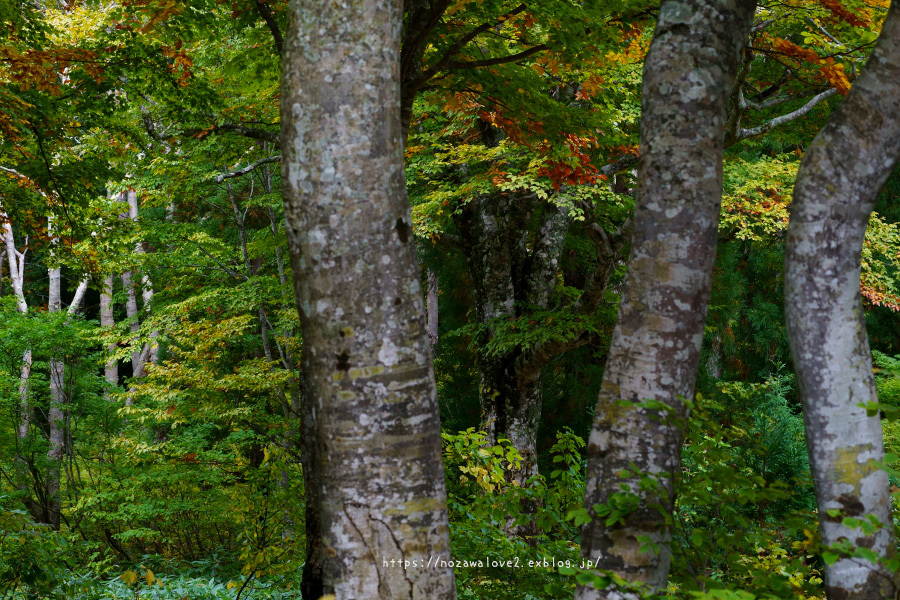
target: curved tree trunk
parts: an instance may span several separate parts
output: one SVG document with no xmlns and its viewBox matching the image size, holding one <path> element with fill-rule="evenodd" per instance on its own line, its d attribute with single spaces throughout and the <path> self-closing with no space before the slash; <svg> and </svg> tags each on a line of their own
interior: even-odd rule
<svg viewBox="0 0 900 600">
<path fill-rule="evenodd" d="M 291 28 L 285 39 L 282 102 L 283 185 L 288 236 L 304 343 L 304 356 L 316 426 L 315 447 L 323 557 L 323 592 L 341 599 L 370 598 L 454 599 L 454 575 L 450 566 L 421 568 L 432 557 L 449 558 L 449 535 L 434 377 L 404 179 L 399 106 L 399 49 L 402 0 L 293 0 L 290 5 Z"/>
<path fill-rule="evenodd" d="M 610 348 L 588 448 L 586 506 L 594 519 L 584 527 L 582 555 L 599 561 L 599 568 L 617 573 L 622 578 L 660 588 L 666 584 L 670 560 L 671 529 L 664 515 L 673 511 L 674 481 L 680 469 L 681 432 L 676 421 L 686 415 L 682 399 L 692 397 L 711 286 L 722 185 L 722 160 L 727 103 L 755 6 L 754 0 L 668 0 L 663 3 L 643 74 L 641 152 L 631 253 L 619 313 Z M 609 503 L 622 484 L 628 484 L 639 502 L 636 509 L 611 526 L 592 507 Z M 612 589 L 598 590 L 580 585 L 575 595 L 579 600 L 630 597 Z M 641 491 L 631 463 L 641 472 L 654 476 L 659 482 L 659 492 Z M 651 399 L 670 406 L 674 421 L 637 403 Z M 659 552 L 641 551 L 643 535 L 659 547 Z"/>
<path fill-rule="evenodd" d="M 856 547 L 867 547 L 886 559 L 896 554 L 887 474 L 871 464 L 884 456 L 880 419 L 858 405 L 877 400 L 860 294 L 861 250 L 867 223 L 880 190 L 900 157 L 900 7 L 892 5 L 874 53 L 847 97 L 808 148 L 797 176 L 787 241 L 785 297 L 788 332 L 804 410 L 808 447 L 816 492 L 822 539 L 828 545 L 847 539 Z M 865 560 L 843 558 L 826 568 L 826 594 L 836 600 L 895 598 L 900 586 L 899 574 Z M 886 526 L 870 536 L 843 524 L 843 518 L 873 515 Z"/>
</svg>

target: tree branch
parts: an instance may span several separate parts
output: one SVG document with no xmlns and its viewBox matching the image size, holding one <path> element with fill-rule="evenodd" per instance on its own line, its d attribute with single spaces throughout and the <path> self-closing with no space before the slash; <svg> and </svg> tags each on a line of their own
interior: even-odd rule
<svg viewBox="0 0 900 600">
<path fill-rule="evenodd" d="M 280 134 L 276 132 L 271 132 L 266 130 L 254 128 L 250 128 L 240 124 L 224 124 L 220 125 L 215 125 L 208 129 L 195 129 L 185 130 L 181 135 L 199 136 L 203 136 L 215 133 L 221 133 L 225 132 L 232 133 L 253 139 L 255 139 L 272 142 L 277 144 L 280 143 Z"/>
<path fill-rule="evenodd" d="M 468 33 L 464 35 L 451 45 L 441 58 L 431 67 L 426 70 L 417 78 L 413 80 L 410 84 L 411 89 L 418 89 L 434 76 L 438 72 L 447 68 L 447 65 L 452 62 L 453 56 L 468 43 L 482 33 L 491 29 L 505 22 L 512 16 L 524 11 L 527 7 L 524 2 L 511 11 L 497 18 L 494 22 L 481 24 Z"/>
<path fill-rule="evenodd" d="M 541 44 L 513 55 L 473 61 L 450 61 L 444 66 L 448 70 L 457 70 L 490 66 L 509 63 L 518 61 L 538 52 L 549 48 L 548 46 Z"/>
<path fill-rule="evenodd" d="M 255 4 L 258 12 L 268 27 L 272 35 L 279 55 L 283 55 L 283 37 L 271 11 L 264 1 L 260 0 L 255 0 Z"/>
<path fill-rule="evenodd" d="M 281 159 L 281 155 L 265 158 L 255 162 L 241 169 L 235 171 L 223 173 L 216 176 L 212 179 L 217 183 L 221 183 L 227 179 L 242 176 L 253 171 L 258 167 L 264 164 L 280 161 Z"/>
<path fill-rule="evenodd" d="M 811 99 L 802 107 L 792 112 L 773 119 L 757 127 L 746 129 L 741 128 L 738 134 L 732 142 L 726 145 L 732 145 L 742 140 L 761 135 L 780 125 L 794 120 L 807 114 L 818 104 L 822 101 L 836 94 L 837 88 L 831 88 L 815 96 Z"/>
</svg>

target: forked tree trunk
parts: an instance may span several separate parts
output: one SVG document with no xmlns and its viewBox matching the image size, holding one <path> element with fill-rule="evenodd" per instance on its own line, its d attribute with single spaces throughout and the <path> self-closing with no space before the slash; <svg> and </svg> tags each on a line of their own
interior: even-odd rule
<svg viewBox="0 0 900 600">
<path fill-rule="evenodd" d="M 880 190 L 900 158 L 900 7 L 893 3 L 872 56 L 846 98 L 806 151 L 797 177 L 787 239 L 785 297 L 788 332 L 803 405 L 809 455 L 815 485 L 821 533 L 825 545 L 848 539 L 853 546 L 869 548 L 885 559 L 896 555 L 888 476 L 872 463 L 884 458 L 881 424 L 877 412 L 870 418 L 861 404 L 877 401 L 860 292 L 861 249 L 868 220 Z M 900 588 L 900 574 L 863 559 L 846 557 L 826 567 L 826 595 L 833 600 L 871 600 L 895 598 Z M 871 535 L 843 524 L 845 517 L 865 518 L 872 514 L 885 526 Z"/>
<path fill-rule="evenodd" d="M 667 0 L 662 3 L 655 33 L 643 71 L 641 153 L 631 253 L 616 326 L 613 334 L 588 448 L 586 506 L 593 518 L 583 531 L 582 555 L 599 560 L 599 569 L 608 570 L 629 581 L 644 582 L 653 588 L 665 587 L 670 561 L 671 528 L 666 521 L 674 506 L 674 481 L 680 470 L 681 431 L 677 422 L 686 416 L 682 399 L 693 395 L 709 297 L 722 189 L 724 129 L 728 99 L 754 11 L 754 0 Z M 639 505 L 620 522 L 609 524 L 592 507 L 609 503 L 622 484 L 630 485 Z M 579 585 L 576 594 L 577 600 L 629 598 L 611 587 L 601 591 Z M 659 480 L 659 493 L 642 492 L 634 468 Z M 674 421 L 664 418 L 665 411 L 640 406 L 647 399 L 671 406 Z M 659 552 L 640 551 L 642 535 L 658 546 Z"/>
<path fill-rule="evenodd" d="M 506 194 L 494 194 L 472 198 L 454 218 L 460 234 L 460 244 L 472 282 L 476 322 L 486 327 L 484 346 L 495 334 L 497 320 L 523 316 L 532 310 L 547 309 L 555 283 L 561 251 L 571 220 L 566 211 L 552 203 Z M 481 353 L 478 362 L 482 414 L 481 427 L 488 435 L 488 442 L 497 445 L 500 439 L 508 439 L 522 457 L 521 469 L 509 473 L 510 479 L 521 485 L 537 473 L 537 430 L 542 407 L 541 367 L 523 370 L 523 349 L 516 347 L 496 354 Z M 537 231 L 532 232 L 532 214 L 539 211 Z"/>
<path fill-rule="evenodd" d="M 22 314 L 27 314 L 28 306 L 24 293 L 24 274 L 25 258 L 27 251 L 19 252 L 16 247 L 12 225 L 5 212 L 0 212 L 3 222 L 3 239 L 9 263 L 10 278 L 17 306 L 17 311 Z M 17 431 L 18 442 L 17 447 L 21 447 L 29 436 L 33 410 L 29 398 L 30 379 L 33 361 L 31 348 L 26 348 L 24 352 L 21 365 L 18 391 L 19 397 L 19 417 Z M 18 453 L 15 460 L 17 467 L 20 472 L 17 484 L 18 489 L 24 493 L 24 503 L 33 517 L 37 520 L 41 519 L 42 512 L 40 506 L 34 500 L 29 492 L 28 477 L 27 473 L 30 467 L 30 459 Z"/>
<path fill-rule="evenodd" d="M 293 0 L 290 4 L 290 30 L 285 39 L 282 98 L 283 181 L 286 222 L 304 343 L 303 355 L 315 419 L 315 445 L 323 563 L 322 591 L 342 599 L 448 599 L 456 597 L 453 570 L 447 565 L 418 566 L 431 557 L 449 557 L 449 536 L 435 384 L 404 178 L 399 106 L 399 49 L 403 0 Z"/>
</svg>

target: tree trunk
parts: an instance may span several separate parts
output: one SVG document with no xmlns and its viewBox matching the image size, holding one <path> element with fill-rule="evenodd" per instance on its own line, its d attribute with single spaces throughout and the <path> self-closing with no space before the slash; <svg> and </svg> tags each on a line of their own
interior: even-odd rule
<svg viewBox="0 0 900 600">
<path fill-rule="evenodd" d="M 670 559 L 671 528 L 663 514 L 671 514 L 674 503 L 674 481 L 680 470 L 681 432 L 678 421 L 686 416 L 682 399 L 693 396 L 709 296 L 722 188 L 722 165 L 725 117 L 729 95 L 754 12 L 755 1 L 668 0 L 663 3 L 643 74 L 641 152 L 631 255 L 589 443 L 585 506 L 593 518 L 583 531 L 582 555 L 599 561 L 599 568 L 657 589 L 666 585 Z M 592 508 L 622 497 L 621 484 L 629 485 L 639 501 L 636 509 L 611 525 Z M 579 586 L 575 597 L 580 600 L 631 597 L 615 590 Z M 640 491 L 640 473 L 658 478 L 659 493 Z M 664 410 L 651 410 L 638 403 L 651 399 L 670 406 L 674 419 L 667 419 Z M 659 554 L 640 550 L 643 535 L 659 547 Z"/>
<path fill-rule="evenodd" d="M 405 187 L 399 108 L 399 49 L 402 0 L 293 0 L 290 5 L 291 30 L 285 41 L 282 101 L 283 177 L 286 221 L 304 343 L 304 358 L 316 423 L 315 448 L 323 554 L 323 592 L 343 598 L 455 598 L 455 582 L 450 565 L 421 565 L 438 557 L 449 558 L 449 535 L 434 378 Z"/>
<path fill-rule="evenodd" d="M 0 212 L 3 222 L 3 237 L 9 265 L 10 277 L 17 306 L 17 311 L 22 314 L 27 314 L 28 306 L 24 293 L 24 271 L 26 250 L 20 253 L 16 248 L 12 225 L 6 213 Z M 32 416 L 32 408 L 29 398 L 29 386 L 33 362 L 31 348 L 25 348 L 20 369 L 19 388 L 19 418 L 17 430 L 18 448 L 29 438 Z M 40 519 L 42 512 L 40 506 L 31 496 L 28 483 L 31 460 L 19 453 L 15 459 L 19 474 L 17 488 L 24 493 L 24 502 L 29 512 L 36 520 Z"/>
<path fill-rule="evenodd" d="M 50 399 L 48 413 L 48 437 L 49 447 L 47 455 L 48 464 L 44 487 L 46 521 L 53 529 L 58 531 L 60 526 L 61 499 L 60 494 L 61 466 L 65 443 L 64 386 L 64 363 L 56 356 L 51 356 L 49 361 Z M 49 284 L 48 313 L 58 313 L 61 309 L 61 267 L 49 268 Z M 52 231 L 49 221 L 48 230 Z M 51 254 L 56 253 L 51 249 Z"/>
<path fill-rule="evenodd" d="M 533 198 L 504 195 L 484 195 L 472 199 L 455 218 L 473 289 L 476 320 L 487 329 L 487 338 L 480 341 L 483 348 L 494 336 L 497 319 L 520 317 L 535 308 L 547 309 L 555 283 L 559 259 L 570 221 L 566 211 L 549 202 L 535 202 Z M 481 429 L 488 433 L 490 443 L 497 444 L 502 437 L 509 440 L 523 458 L 521 470 L 510 473 L 510 478 L 520 485 L 537 473 L 537 434 L 542 402 L 540 379 L 541 367 L 522 370 L 523 349 L 517 347 L 498 353 L 481 353 L 478 361 L 482 415 Z M 533 231 L 532 217 L 534 210 L 540 210 L 538 230 Z"/>
<path fill-rule="evenodd" d="M 861 404 L 877 401 L 871 359 L 860 295 L 861 248 L 868 220 L 880 190 L 900 158 L 900 8 L 892 4 L 873 55 L 847 97 L 806 151 L 797 177 L 787 239 L 785 297 L 788 332 L 803 405 L 809 455 L 815 486 L 822 540 L 827 545 L 847 539 L 853 546 L 871 549 L 884 559 L 896 556 L 888 475 L 872 463 L 883 460 L 884 452 L 879 414 L 869 417 Z M 826 595 L 839 600 L 895 598 L 900 586 L 898 573 L 859 558 L 842 558 L 826 568 Z M 871 535 L 843 524 L 843 518 L 873 515 L 885 526 Z"/>
<path fill-rule="evenodd" d="M 154 364 L 158 362 L 158 355 L 159 349 L 158 345 L 155 341 L 158 336 L 158 331 L 151 331 L 149 336 L 150 340 L 147 345 L 141 352 L 140 376 L 143 376 L 145 363 L 148 361 Z M 144 272 L 141 278 L 141 289 L 143 312 L 149 314 L 151 301 L 154 294 L 152 282 L 148 274 Z M 139 207 L 137 193 L 133 190 L 127 191 L 127 200 L 129 208 L 129 217 L 133 222 L 137 222 L 139 214 Z M 137 255 L 142 255 L 146 254 L 146 249 L 143 242 L 138 242 L 135 246 L 135 251 Z"/>
<path fill-rule="evenodd" d="M 100 319 L 101 327 L 108 330 L 113 328 L 115 324 L 114 317 L 113 299 L 114 277 L 111 275 L 106 277 L 100 297 Z M 105 367 L 105 377 L 111 385 L 118 385 L 118 360 L 110 358 Z M 112 343 L 107 346 L 107 351 L 111 356 L 116 349 L 116 345 Z"/>
<path fill-rule="evenodd" d="M 436 345 L 438 341 L 438 309 L 439 305 L 438 300 L 438 275 L 432 270 L 428 268 L 427 275 L 427 318 L 429 339 L 432 346 Z"/>
</svg>

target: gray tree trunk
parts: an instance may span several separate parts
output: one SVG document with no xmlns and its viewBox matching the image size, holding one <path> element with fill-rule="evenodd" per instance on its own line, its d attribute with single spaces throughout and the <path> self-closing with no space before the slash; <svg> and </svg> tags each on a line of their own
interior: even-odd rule
<svg viewBox="0 0 900 600">
<path fill-rule="evenodd" d="M 455 598 L 453 570 L 447 566 L 414 567 L 412 562 L 449 556 L 449 535 L 434 378 L 404 180 L 399 105 L 399 49 L 402 0 L 292 0 L 283 64 L 282 131 L 285 211 L 298 307 L 303 330 L 304 356 L 316 428 L 316 462 L 323 555 L 323 592 L 341 599 L 370 598 Z M 411 561 L 406 568 L 396 561 Z"/>
<path fill-rule="evenodd" d="M 100 325 L 105 329 L 111 329 L 115 326 L 113 301 L 114 281 L 114 276 L 108 275 L 104 281 L 100 297 Z M 105 377 L 111 385 L 118 385 L 118 360 L 111 358 L 105 365 Z M 110 343 L 107 347 L 107 352 L 112 355 L 117 345 Z"/>
<path fill-rule="evenodd" d="M 55 356 L 51 356 L 49 363 L 50 399 L 47 417 L 48 421 L 48 465 L 44 485 L 47 521 L 54 530 L 59 530 L 60 524 L 61 502 L 60 494 L 61 466 L 65 443 L 64 384 L 64 362 Z M 61 267 L 49 268 L 49 282 L 48 313 L 58 313 L 61 309 Z M 52 233 L 51 225 L 48 221 L 48 230 Z"/>
<path fill-rule="evenodd" d="M 156 364 L 158 360 L 159 347 L 155 340 L 159 336 L 157 331 L 150 332 L 150 340 L 141 352 L 139 365 L 141 376 L 144 374 L 144 368 L 147 361 Z M 146 271 L 142 274 L 141 281 L 141 289 L 143 312 L 149 314 L 151 301 L 154 294 L 152 282 Z M 127 200 L 129 208 L 129 218 L 134 222 L 138 221 L 139 211 L 139 206 L 137 194 L 134 190 L 127 191 Z M 146 249 L 143 242 L 138 242 L 135 247 L 136 254 L 141 255 L 146 254 Z"/>
<path fill-rule="evenodd" d="M 61 521 L 61 495 L 60 491 L 62 459 L 65 453 L 66 439 L 66 425 L 69 419 L 65 383 L 64 361 L 58 356 L 51 356 L 49 363 L 50 399 L 47 417 L 48 421 L 48 466 L 44 484 L 44 494 L 46 522 L 55 530 L 59 530 Z M 62 310 L 61 281 L 61 268 L 57 266 L 49 269 L 48 312 L 57 313 Z M 87 289 L 88 279 L 84 278 L 78 287 L 67 312 L 71 315 L 77 311 Z M 48 232 L 53 235 L 52 219 L 48 223 Z M 53 237 L 53 246 L 57 244 L 57 239 Z M 51 256 L 55 253 L 55 249 L 51 249 Z"/>
<path fill-rule="evenodd" d="M 472 283 L 477 323 L 487 326 L 488 342 L 495 334 L 493 328 L 497 318 L 517 317 L 534 308 L 546 309 L 554 286 L 561 252 L 570 224 L 566 211 L 549 202 L 536 202 L 532 199 L 503 195 L 486 195 L 472 199 L 455 218 L 462 249 Z M 492 444 L 497 444 L 502 437 L 508 439 L 523 458 L 521 470 L 510 473 L 511 479 L 522 485 L 537 472 L 537 432 L 542 406 L 542 392 L 540 384 L 541 364 L 537 368 L 523 369 L 523 352 L 519 347 L 494 355 L 481 354 L 478 361 L 482 415 L 481 427 Z M 540 210 L 538 231 L 530 232 L 534 210 Z"/>
<path fill-rule="evenodd" d="M 599 568 L 617 573 L 622 578 L 660 588 L 666 584 L 670 560 L 671 529 L 662 513 L 671 513 L 674 503 L 674 480 L 680 469 L 681 432 L 676 421 L 686 416 L 682 399 L 693 396 L 709 296 L 721 197 L 724 129 L 728 99 L 755 8 L 754 0 L 664 0 L 643 74 L 641 150 L 631 255 L 589 443 L 586 506 L 594 519 L 584 527 L 582 555 L 599 561 Z M 592 507 L 608 503 L 624 483 L 640 498 L 636 510 L 610 526 Z M 630 597 L 612 589 L 599 590 L 579 585 L 575 597 L 580 600 Z M 632 462 L 640 472 L 659 478 L 659 493 L 641 492 L 636 475 L 620 475 L 623 470 L 633 471 Z M 669 405 L 676 422 L 663 418 L 662 411 L 643 408 L 638 403 L 650 399 Z M 659 554 L 640 550 L 639 536 L 646 536 L 659 547 Z"/>
<path fill-rule="evenodd" d="M 427 313 L 428 333 L 431 345 L 434 346 L 438 343 L 438 320 L 439 316 L 438 287 L 439 286 L 437 273 L 430 269 L 427 272 Z"/>
<path fill-rule="evenodd" d="M 4 218 L 3 233 L 5 247 L 9 263 L 10 278 L 19 313 L 26 314 L 28 310 L 28 305 L 24 295 L 24 276 L 25 252 L 19 252 L 16 248 L 13 229 L 5 212 L 0 214 Z M 28 398 L 29 383 L 32 365 L 32 355 L 30 347 L 24 351 L 20 375 L 19 392 L 20 400 L 20 418 L 18 430 L 18 439 L 25 439 L 28 435 L 31 417 L 31 408 Z"/>
<path fill-rule="evenodd" d="M 846 98 L 806 151 L 796 181 L 787 240 L 785 296 L 788 332 L 803 405 L 810 462 L 814 480 L 823 542 L 830 545 L 846 538 L 856 547 L 867 547 L 886 559 L 896 555 L 888 476 L 871 463 L 884 457 L 881 425 L 877 413 L 870 418 L 860 404 L 877 401 L 871 359 L 860 296 L 861 249 L 868 220 L 880 190 L 900 158 L 900 7 L 892 4 L 873 55 Z M 831 599 L 851 600 L 894 598 L 900 589 L 900 575 L 860 558 L 842 558 L 826 568 L 826 595 Z M 843 518 L 873 515 L 886 526 L 871 535 L 843 524 Z"/>
</svg>

